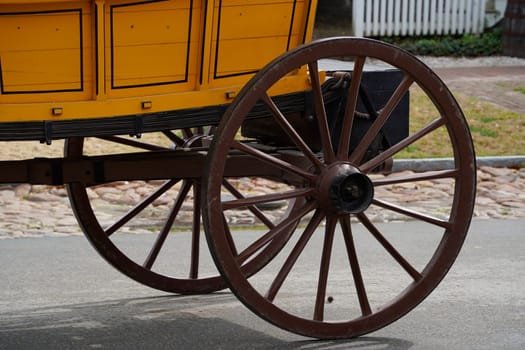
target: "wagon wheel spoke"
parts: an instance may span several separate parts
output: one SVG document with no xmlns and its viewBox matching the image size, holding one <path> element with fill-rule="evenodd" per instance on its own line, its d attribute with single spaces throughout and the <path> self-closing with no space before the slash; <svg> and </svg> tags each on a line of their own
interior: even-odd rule
<svg viewBox="0 0 525 350">
<path fill-rule="evenodd" d="M 445 124 L 445 122 L 442 118 L 438 118 L 421 129 L 417 132 L 407 137 L 403 140 L 381 153 L 372 159 L 363 164 L 359 167 L 361 171 L 366 172 L 370 171 L 382 163 L 389 158 L 393 156 L 408 146 L 412 144 Z"/>
<path fill-rule="evenodd" d="M 190 268 L 190 273 L 189 277 L 193 279 L 197 279 L 198 277 L 199 264 L 200 250 L 200 240 L 201 230 L 200 226 L 201 222 L 201 185 L 199 182 L 195 181 L 193 185 L 193 209 L 192 232 L 191 245 Z"/>
<path fill-rule="evenodd" d="M 176 218 L 189 191 L 191 187 L 191 183 L 188 181 L 184 181 L 180 191 L 174 204 L 172 209 L 161 230 L 148 256 L 143 264 L 144 268 L 151 270 L 152 267 L 160 252 L 162 247 L 164 244 L 168 234 L 172 227 L 175 219 Z"/>
<path fill-rule="evenodd" d="M 365 60 L 367 58 L 358 56 L 355 61 L 351 78 L 349 91 L 347 97 L 347 102 L 345 108 L 345 113 L 343 119 L 342 129 L 340 139 L 337 155 L 337 160 L 344 160 L 348 159 L 350 144 L 350 138 L 352 131 L 357 102 Z"/>
<path fill-rule="evenodd" d="M 227 220 L 224 214 L 222 216 L 223 226 L 227 238 L 229 249 L 232 253 L 233 254 L 236 256 L 238 255 L 238 251 L 234 240 L 228 225 Z"/>
<path fill-rule="evenodd" d="M 260 195 L 247 198 L 243 197 L 241 199 L 226 201 L 222 203 L 223 210 L 226 210 L 244 207 L 252 206 L 258 204 L 271 202 L 279 200 L 295 198 L 307 196 L 313 193 L 315 191 L 312 189 L 297 189 L 280 193 Z"/>
<path fill-rule="evenodd" d="M 313 319 L 317 321 L 323 321 L 324 317 L 324 309 L 326 294 L 326 290 L 328 279 L 329 269 L 335 230 L 337 219 L 338 218 L 329 216 L 326 221 L 324 245 L 323 244 L 321 263 L 319 271 L 319 276 L 315 306 L 314 316 Z"/>
<path fill-rule="evenodd" d="M 314 214 L 301 236 L 274 279 L 265 296 L 266 299 L 273 301 L 288 275 L 310 239 L 315 230 L 323 219 L 325 215 L 318 209 Z"/>
<path fill-rule="evenodd" d="M 193 135 L 194 137 L 194 133 L 191 128 L 186 128 L 182 129 L 182 132 L 185 138 L 188 139 L 192 137 Z"/>
<path fill-rule="evenodd" d="M 275 119 L 280 126 L 286 133 L 295 144 L 304 154 L 312 163 L 319 172 L 324 166 L 316 155 L 315 155 L 310 148 L 288 121 L 269 96 L 266 92 L 261 99 L 264 103 L 272 113 Z"/>
<path fill-rule="evenodd" d="M 247 205 L 247 208 L 265 225 L 270 228 L 274 227 L 273 223 L 260 209 L 253 205 Z M 223 186 L 233 195 L 238 199 L 241 200 L 245 199 L 245 198 L 230 182 L 225 179 L 223 181 Z M 223 211 L 227 209 L 223 207 Z M 251 204 L 255 204 L 257 203 L 253 203 Z"/>
<path fill-rule="evenodd" d="M 362 213 L 357 215 L 357 217 L 360 221 L 384 248 L 398 263 L 416 282 L 422 279 L 422 275 L 398 252 L 395 248 L 381 233 L 372 223 L 365 214 Z"/>
<path fill-rule="evenodd" d="M 184 145 L 185 142 L 184 139 L 175 134 L 173 131 L 169 130 L 165 130 L 161 132 L 176 145 L 180 147 Z"/>
<path fill-rule="evenodd" d="M 236 259 L 241 265 L 258 251 L 274 239 L 278 239 L 279 236 L 289 234 L 289 228 L 297 224 L 303 217 L 314 209 L 316 203 L 305 203 L 303 206 L 295 211 L 265 234 L 245 248 L 241 253 L 235 253 Z"/>
<path fill-rule="evenodd" d="M 412 217 L 425 222 L 438 226 L 442 227 L 447 229 L 451 227 L 451 223 L 447 221 L 441 220 L 437 218 L 409 209 L 398 206 L 378 199 L 374 199 L 372 203 L 383 208 L 394 211 L 407 216 Z"/>
<path fill-rule="evenodd" d="M 313 181 L 315 180 L 315 176 L 309 172 L 306 171 L 296 166 L 286 162 L 271 155 L 265 153 L 238 141 L 234 141 L 232 144 L 232 148 L 253 156 L 270 165 L 280 169 L 286 172 L 298 175 L 308 180 Z"/>
<path fill-rule="evenodd" d="M 350 156 L 349 161 L 354 164 L 359 164 L 362 160 L 368 148 L 386 122 L 395 108 L 407 92 L 414 81 L 412 77 L 405 75 L 405 76 L 392 95 L 376 119 L 362 138 L 361 141 L 354 151 Z"/>
<path fill-rule="evenodd" d="M 343 216 L 340 220 L 344 240 L 349 261 L 360 306 L 362 315 L 364 316 L 372 313 L 366 290 L 358 260 L 357 254 L 354 243 L 349 216 Z"/>
<path fill-rule="evenodd" d="M 309 72 L 312 85 L 313 101 L 314 101 L 316 117 L 321 140 L 323 153 L 325 158 L 325 162 L 332 163 L 335 158 L 334 149 L 333 147 L 328 124 L 328 118 L 326 113 L 324 100 L 321 87 L 321 83 L 318 71 L 318 64 L 317 60 L 312 62 L 308 63 Z"/>
<path fill-rule="evenodd" d="M 373 179 L 372 181 L 375 187 L 390 185 L 394 184 L 411 182 L 435 180 L 449 178 L 456 178 L 459 174 L 458 169 L 453 169 L 449 170 L 430 171 L 422 173 L 411 174 L 395 176 L 393 175 L 384 178 L 378 179 Z"/>
<path fill-rule="evenodd" d="M 168 180 L 159 188 L 154 192 L 144 199 L 129 211 L 112 225 L 105 229 L 105 232 L 108 237 L 115 233 L 116 231 L 135 217 L 148 206 L 152 203 L 172 187 L 179 181 L 177 180 Z"/>
</svg>

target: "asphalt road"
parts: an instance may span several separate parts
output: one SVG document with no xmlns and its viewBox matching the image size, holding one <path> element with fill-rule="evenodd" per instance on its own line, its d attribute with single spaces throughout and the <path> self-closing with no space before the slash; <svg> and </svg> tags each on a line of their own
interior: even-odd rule
<svg viewBox="0 0 525 350">
<path fill-rule="evenodd" d="M 448 349 L 525 349 L 525 219 L 510 220 L 477 220 L 473 222 L 468 239 L 457 261 L 441 285 L 420 305 L 406 316 L 387 327 L 358 339 L 342 341 L 320 341 L 303 338 L 275 328 L 251 313 L 228 292 L 202 296 L 184 296 L 170 295 L 144 287 L 121 275 L 101 259 L 83 237 L 0 240 L 0 349 Z M 418 232 L 418 223 L 399 223 L 387 225 L 403 225 L 407 232 Z"/>
</svg>

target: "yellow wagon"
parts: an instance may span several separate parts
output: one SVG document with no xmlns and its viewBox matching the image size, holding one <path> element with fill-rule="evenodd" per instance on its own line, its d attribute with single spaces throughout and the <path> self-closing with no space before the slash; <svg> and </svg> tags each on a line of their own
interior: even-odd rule
<svg viewBox="0 0 525 350">
<path fill-rule="evenodd" d="M 307 336 L 323 338 L 353 337 L 381 328 L 410 311 L 436 287 L 454 261 L 466 235 L 473 208 L 475 188 L 475 159 L 469 131 L 459 106 L 441 80 L 417 58 L 393 46 L 369 39 L 342 37 L 311 41 L 316 5 L 316 0 L 94 0 L 72 1 L 30 0 L 0 0 L 0 141 L 31 140 L 49 144 L 58 139 L 65 139 L 64 157 L 0 161 L 0 183 L 66 185 L 73 210 L 82 229 L 95 248 L 111 264 L 130 277 L 153 288 L 178 293 L 206 293 L 229 287 L 252 311 L 279 327 Z M 449 148 L 454 160 L 452 168 L 413 173 L 397 172 L 395 155 L 436 135 Z M 399 241 L 402 233 L 373 223 L 373 209 L 420 221 L 431 233 Z M 448 187 L 449 204 L 445 209 L 419 205 L 416 198 L 422 182 Z M 411 120 L 422 119 L 408 130 L 409 90 L 431 105 L 423 113 L 411 113 Z M 136 248 L 131 232 L 146 231 L 152 245 Z M 101 199 L 103 191 L 115 193 L 117 205 L 109 206 Z M 413 249 L 428 250 L 426 261 L 413 261 Z M 319 259 L 318 271 L 305 270 L 304 261 Z M 390 261 L 386 270 L 375 270 L 375 258 Z M 200 246 L 205 232 L 211 254 L 210 260 Z M 237 227 L 244 217 L 255 230 L 247 232 Z M 400 276 L 395 284 L 386 284 L 383 274 Z M 191 252 L 189 261 L 178 259 L 180 248 Z M 360 238 L 355 233 L 356 222 L 367 232 Z M 189 228 L 179 228 L 186 212 Z M 131 199 L 118 202 L 125 194 Z M 347 262 L 342 271 L 339 262 Z"/>
</svg>

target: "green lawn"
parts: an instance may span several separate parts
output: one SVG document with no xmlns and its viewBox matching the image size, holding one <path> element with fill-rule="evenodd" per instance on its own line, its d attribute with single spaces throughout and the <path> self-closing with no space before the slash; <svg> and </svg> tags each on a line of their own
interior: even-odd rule
<svg viewBox="0 0 525 350">
<path fill-rule="evenodd" d="M 525 116 L 463 94 L 454 94 L 458 101 L 468 122 L 474 143 L 477 156 L 525 155 Z M 444 157 L 451 156 L 452 152 L 445 128 L 440 128 L 398 154 L 395 158 L 411 158 Z M 420 129 L 439 115 L 426 96 L 418 89 L 412 89 L 410 101 L 410 131 L 413 132 Z"/>
</svg>

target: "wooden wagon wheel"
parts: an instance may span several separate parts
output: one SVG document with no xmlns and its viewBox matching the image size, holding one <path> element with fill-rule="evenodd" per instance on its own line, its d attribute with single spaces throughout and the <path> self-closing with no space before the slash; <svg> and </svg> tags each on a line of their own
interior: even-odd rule
<svg viewBox="0 0 525 350">
<path fill-rule="evenodd" d="M 407 52 L 387 44 L 367 39 L 351 38 L 333 38 L 307 44 L 279 57 L 257 74 L 243 89 L 227 111 L 211 146 L 205 173 L 203 218 L 212 254 L 223 275 L 238 298 L 259 316 L 280 327 L 307 336 L 325 338 L 353 337 L 376 330 L 398 319 L 417 305 L 435 288 L 448 271 L 459 252 L 467 232 L 473 210 L 475 193 L 475 157 L 468 127 L 460 108 L 442 81 L 425 65 Z M 303 199 L 304 205 L 292 219 L 300 222 L 288 244 L 270 264 L 250 279 L 241 271 L 247 251 L 252 251 L 281 235 L 279 226 L 256 235 L 251 242 L 237 241 L 222 224 L 224 213 L 238 204 L 235 200 L 224 201 L 220 196 L 221 176 L 232 154 L 239 153 L 250 155 L 298 179 L 295 189 L 281 195 Z M 301 67 L 308 69 L 312 87 L 311 100 L 322 146 L 322 154 L 314 153 L 269 97 L 272 86 L 292 75 Z M 403 77 L 385 105 L 378 109 L 378 116 L 355 148 L 350 148 L 350 137 L 360 89 L 366 89 L 360 81 L 369 62 L 383 64 L 402 71 Z M 310 164 L 303 166 L 290 158 L 264 152 L 236 136 L 245 118 L 257 103 L 264 104 L 293 143 L 303 159 L 308 159 Z M 449 148 L 454 161 L 450 169 L 427 171 L 419 173 L 395 172 L 387 176 L 371 172 L 386 160 L 407 148 L 412 149 L 435 136 Z M 330 129 L 321 91 L 322 75 L 317 67 L 326 64 L 326 59 L 346 60 L 352 72 L 348 85 L 341 127 L 336 139 Z M 409 136 L 370 158 L 365 154 L 401 99 L 409 90 L 431 105 L 431 110 L 411 111 L 411 123 L 415 125 L 420 118 L 423 123 L 410 132 Z M 396 216 L 417 221 L 423 227 L 416 237 L 408 236 L 402 230 L 402 225 L 379 225 L 373 222 L 373 212 L 378 210 L 381 215 L 392 214 L 390 220 L 396 220 Z M 428 186 L 447 187 L 440 195 L 449 201 L 445 208 L 438 206 L 432 193 L 428 193 Z M 252 197 L 252 204 L 273 199 L 274 195 Z"/>
<path fill-rule="evenodd" d="M 85 234 L 97 251 L 113 266 L 131 278 L 153 288 L 169 292 L 188 294 L 213 292 L 227 287 L 224 280 L 220 277 L 208 252 L 205 240 L 201 238 L 201 188 L 200 179 L 186 179 L 178 180 L 167 179 L 160 181 L 126 181 L 99 185 L 91 187 L 82 183 L 72 183 L 67 185 L 70 201 L 78 221 Z M 200 127 L 176 131 L 166 131 L 152 135 L 145 134 L 142 139 L 128 137 L 72 138 L 66 140 L 65 157 L 78 157 L 84 155 L 142 152 L 181 147 L 185 148 L 204 147 L 212 131 L 212 127 Z M 255 206 L 250 206 L 243 216 L 250 216 L 252 225 L 273 227 L 273 222 L 289 215 L 295 204 L 291 201 L 284 202 L 280 211 L 264 211 Z M 284 243 L 276 241 L 255 258 L 245 270 L 246 274 L 252 274 L 266 264 Z M 233 182 L 223 179 L 223 187 L 231 198 L 243 198 L 243 189 L 237 189 Z M 117 204 L 112 206 L 98 197 L 111 198 L 112 191 Z M 135 233 L 145 233 L 142 238 L 150 240 L 144 245 L 144 241 L 137 243 Z M 187 219 L 180 219 L 184 211 Z M 128 198 L 132 195 L 140 198 Z M 117 194 L 111 189 L 118 189 Z"/>
</svg>

